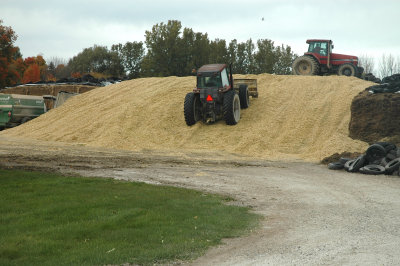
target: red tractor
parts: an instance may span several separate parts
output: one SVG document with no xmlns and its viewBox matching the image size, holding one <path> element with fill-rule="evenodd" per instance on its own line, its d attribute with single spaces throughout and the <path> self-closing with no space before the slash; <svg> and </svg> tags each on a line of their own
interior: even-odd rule
<svg viewBox="0 0 400 266">
<path fill-rule="evenodd" d="M 227 125 L 235 125 L 239 122 L 240 116 L 240 109 L 248 108 L 250 104 L 249 97 L 258 98 L 257 83 L 257 79 L 233 79 L 232 70 L 232 66 L 229 67 L 225 64 L 207 64 L 198 69 L 197 74 L 197 85 L 192 92 L 187 93 L 184 103 L 184 115 L 187 126 L 193 126 L 197 121 L 202 120 L 207 123 L 215 122 L 220 119 L 224 119 Z"/>
<path fill-rule="evenodd" d="M 336 74 L 340 75 L 361 77 L 363 71 L 363 67 L 358 67 L 358 57 L 350 55 L 336 54 L 332 53 L 333 45 L 332 40 L 310 39 L 306 41 L 309 45 L 308 52 L 294 60 L 292 67 L 293 74 L 298 75 L 313 75 Z"/>
</svg>

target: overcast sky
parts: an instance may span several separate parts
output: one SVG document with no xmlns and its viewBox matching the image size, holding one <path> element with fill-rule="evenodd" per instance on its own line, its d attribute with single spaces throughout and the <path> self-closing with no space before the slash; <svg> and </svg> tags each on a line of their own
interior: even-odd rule
<svg viewBox="0 0 400 266">
<path fill-rule="evenodd" d="M 109 47 L 113 44 L 145 40 L 144 35 L 146 30 L 151 30 L 153 25 L 170 20 L 180 20 L 183 27 L 191 28 L 196 32 L 208 33 L 210 40 L 217 38 L 224 39 L 228 42 L 233 39 L 240 41 L 263 39 L 269 39 L 278 44 L 290 45 L 297 54 L 303 54 L 307 47 L 305 41 L 309 38 L 321 38 L 332 39 L 335 45 L 334 52 L 357 55 L 365 54 L 372 57 L 379 58 L 384 54 L 400 55 L 400 0 L 332 0 L 328 1 L 314 0 L 229 0 L 202 0 L 198 1 L 176 0 L 62 0 L 0 0 L 0 18 L 5 26 L 11 26 L 18 35 L 17 46 L 19 46 L 24 57 L 42 54 L 46 60 L 54 56 L 69 59 L 86 48 L 91 47 L 95 44 Z"/>
</svg>

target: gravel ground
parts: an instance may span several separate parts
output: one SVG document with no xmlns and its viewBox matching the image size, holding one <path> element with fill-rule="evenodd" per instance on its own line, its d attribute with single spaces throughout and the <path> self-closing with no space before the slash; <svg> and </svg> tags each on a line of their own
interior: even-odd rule
<svg viewBox="0 0 400 266">
<path fill-rule="evenodd" d="M 224 240 L 224 244 L 209 250 L 204 256 L 188 264 L 199 265 L 336 265 L 400 265 L 400 178 L 390 176 L 371 176 L 334 171 L 330 171 L 323 165 L 300 162 L 281 162 L 245 160 L 236 155 L 224 155 L 216 153 L 183 154 L 185 153 L 168 154 L 149 152 L 141 153 L 46 142 L 36 142 L 0 136 L 0 167 L 47 170 L 65 173 L 76 173 L 87 176 L 99 176 L 158 184 L 164 184 L 198 189 L 204 191 L 229 195 L 236 199 L 236 204 L 252 207 L 254 211 L 264 216 L 260 227 L 249 235 L 241 238 Z"/>
</svg>

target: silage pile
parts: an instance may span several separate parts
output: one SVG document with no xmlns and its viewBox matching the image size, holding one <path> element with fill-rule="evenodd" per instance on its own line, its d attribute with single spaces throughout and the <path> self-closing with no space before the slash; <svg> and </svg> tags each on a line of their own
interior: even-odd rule
<svg viewBox="0 0 400 266">
<path fill-rule="evenodd" d="M 263 74 L 259 75 L 236 76 L 242 78 L 258 78 L 259 99 L 251 99 L 250 109 L 242 110 L 241 121 L 235 126 L 227 126 L 223 120 L 211 125 L 199 123 L 191 127 L 186 126 L 183 114 L 183 103 L 185 95 L 195 86 L 195 77 L 146 78 L 127 81 L 113 85 L 96 89 L 72 98 L 62 106 L 24 125 L 0 133 L 7 135 L 33 139 L 80 143 L 88 145 L 138 151 L 151 150 L 175 153 L 181 151 L 188 152 L 195 151 L 200 152 L 213 151 L 240 154 L 256 158 L 263 158 L 273 160 L 296 160 L 317 161 L 336 152 L 362 152 L 368 147 L 366 143 L 349 138 L 350 105 L 353 98 L 372 83 L 355 78 L 339 76 L 322 77 L 318 76 L 282 76 Z"/>
</svg>

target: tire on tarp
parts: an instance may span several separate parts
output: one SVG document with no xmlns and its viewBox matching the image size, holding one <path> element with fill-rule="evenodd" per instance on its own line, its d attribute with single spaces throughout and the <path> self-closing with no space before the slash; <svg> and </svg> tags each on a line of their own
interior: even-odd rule
<svg viewBox="0 0 400 266">
<path fill-rule="evenodd" d="M 393 160 L 388 163 L 387 164 L 385 167 L 385 173 L 387 174 L 391 174 L 395 171 L 398 171 L 400 166 L 400 158 L 397 158 Z"/>
<path fill-rule="evenodd" d="M 348 161 L 344 164 L 344 168 L 347 172 L 348 171 L 350 166 L 356 159 L 353 159 Z"/>
<path fill-rule="evenodd" d="M 382 165 L 371 164 L 369 165 L 367 165 L 359 169 L 360 173 L 373 175 L 377 175 L 384 174 L 385 172 L 385 167 L 381 166 Z"/>
<path fill-rule="evenodd" d="M 344 169 L 344 164 L 343 164 L 340 162 L 332 162 L 334 163 L 329 163 L 328 165 L 328 169 L 333 170 L 339 170 Z"/>
<path fill-rule="evenodd" d="M 348 171 L 351 172 L 355 172 L 359 171 L 360 168 L 364 166 L 366 160 L 366 156 L 365 155 L 361 155 L 354 160 L 349 165 Z"/>
<path fill-rule="evenodd" d="M 385 148 L 379 144 L 373 144 L 367 149 L 366 154 L 366 159 L 371 163 L 381 159 L 385 157 L 387 153 L 386 152 Z"/>
</svg>

